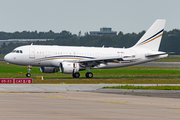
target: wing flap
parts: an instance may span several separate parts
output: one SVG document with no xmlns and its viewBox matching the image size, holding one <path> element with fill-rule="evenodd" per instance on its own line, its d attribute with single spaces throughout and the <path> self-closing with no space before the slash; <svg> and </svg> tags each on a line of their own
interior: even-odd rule
<svg viewBox="0 0 180 120">
<path fill-rule="evenodd" d="M 105 62 L 103 63 L 112 62 L 116 62 L 123 61 L 123 58 L 121 57 L 116 57 L 118 56 L 114 57 L 110 57 L 102 58 L 91 59 L 79 60 L 75 62 L 78 63 L 86 63 L 93 62 L 100 63 Z"/>
</svg>

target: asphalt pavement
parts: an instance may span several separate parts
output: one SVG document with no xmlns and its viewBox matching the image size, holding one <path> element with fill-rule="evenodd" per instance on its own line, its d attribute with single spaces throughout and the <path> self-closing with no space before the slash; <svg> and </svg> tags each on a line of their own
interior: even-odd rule
<svg viewBox="0 0 180 120">
<path fill-rule="evenodd" d="M 18 92 L 35 93 L 40 92 L 38 93 L 51 92 L 56 92 L 67 91 L 86 92 L 106 93 L 117 94 L 123 94 L 139 96 L 159 97 L 170 98 L 180 98 L 180 90 L 136 90 L 118 89 L 103 89 L 103 87 L 110 86 L 118 86 L 125 85 L 144 86 L 157 86 L 157 84 L 0 84 L 0 91 L 5 91 Z M 158 86 L 166 85 L 173 86 L 180 86 L 180 84 L 158 84 Z"/>
<path fill-rule="evenodd" d="M 178 98 L 159 97 L 163 94 L 168 92 L 179 95 L 180 93 L 179 91 L 166 91 L 162 92 L 156 91 L 149 91 L 152 93 L 159 93 L 159 96 L 158 95 L 154 97 L 147 95 L 140 96 L 139 93 L 148 93 L 143 90 L 134 91 L 129 90 L 129 94 L 135 92 L 137 95 L 128 95 L 127 90 L 122 90 L 127 92 L 126 93 L 116 90 L 101 89 L 101 87 L 106 86 L 110 86 L 109 84 L 105 85 L 101 84 L 79 85 L 73 85 L 41 84 L 36 85 L 32 84 L 14 84 L 10 85 L 4 84 L 0 84 L 0 120 L 91 120 L 153 120 L 180 120 L 180 103 Z M 112 85 L 117 85 L 116 83 Z"/>
</svg>

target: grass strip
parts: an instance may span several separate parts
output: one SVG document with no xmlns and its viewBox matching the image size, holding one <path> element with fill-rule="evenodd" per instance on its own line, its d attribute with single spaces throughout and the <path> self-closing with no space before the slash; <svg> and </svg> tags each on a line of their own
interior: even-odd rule
<svg viewBox="0 0 180 120">
<path fill-rule="evenodd" d="M 126 85 L 124 86 L 118 86 L 108 87 L 104 87 L 102 88 L 115 89 L 136 89 L 151 90 L 180 90 L 180 86 L 136 86 Z"/>
<path fill-rule="evenodd" d="M 33 82 L 35 84 L 180 84 L 180 79 L 176 79 L 176 78 L 174 79 L 46 79 L 42 80 L 34 79 Z"/>
<path fill-rule="evenodd" d="M 180 67 L 172 67 L 174 68 L 168 67 L 151 67 L 135 66 L 131 66 L 129 67 L 120 68 L 110 69 L 101 69 L 100 71 L 97 69 L 92 69 L 91 72 L 94 73 L 94 77 L 110 78 L 119 77 L 130 77 L 128 78 L 137 77 L 179 77 L 180 75 Z M 26 77 L 27 69 L 27 67 L 26 66 L 22 66 L 10 64 L 8 64 L 4 62 L 0 63 L 0 77 L 3 78 L 19 78 Z M 43 76 L 46 78 L 72 78 L 72 75 L 70 74 L 63 74 L 59 72 L 55 73 L 49 73 L 51 74 L 45 73 L 41 73 L 41 72 L 39 67 L 33 67 L 31 71 L 32 77 L 34 78 L 37 76 Z M 88 71 L 80 71 L 81 77 L 81 78 L 85 78 L 85 73 Z"/>
</svg>

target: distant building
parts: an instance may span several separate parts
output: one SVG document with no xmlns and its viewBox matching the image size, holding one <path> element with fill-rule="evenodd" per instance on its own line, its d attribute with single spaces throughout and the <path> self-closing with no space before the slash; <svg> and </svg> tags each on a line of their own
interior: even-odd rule
<svg viewBox="0 0 180 120">
<path fill-rule="evenodd" d="M 113 29 L 104 27 L 99 29 L 101 30 L 99 31 L 90 31 L 90 35 L 92 36 L 96 36 L 109 35 L 117 35 L 117 31 L 113 31 L 111 30 Z"/>
</svg>

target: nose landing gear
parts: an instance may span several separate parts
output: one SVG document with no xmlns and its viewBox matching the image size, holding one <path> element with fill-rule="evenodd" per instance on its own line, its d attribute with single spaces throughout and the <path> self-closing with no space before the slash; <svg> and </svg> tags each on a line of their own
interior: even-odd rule
<svg viewBox="0 0 180 120">
<path fill-rule="evenodd" d="M 28 67 L 28 74 L 27 72 L 26 77 L 31 77 L 30 70 L 31 72 L 32 66 L 28 65 L 30 66 L 26 66 Z"/>
</svg>

